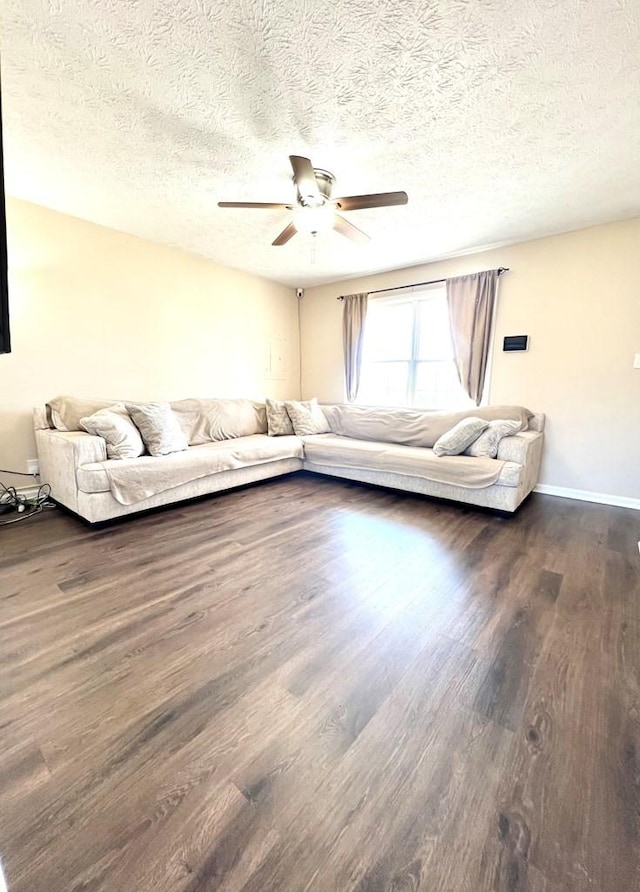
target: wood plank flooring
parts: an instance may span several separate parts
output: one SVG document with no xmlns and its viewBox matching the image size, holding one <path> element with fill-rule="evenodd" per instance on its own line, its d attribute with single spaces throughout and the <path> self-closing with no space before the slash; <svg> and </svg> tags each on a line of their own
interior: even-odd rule
<svg viewBox="0 0 640 892">
<path fill-rule="evenodd" d="M 640 513 L 534 495 L 513 518 L 353 484 L 298 475 L 94 530 L 58 510 L 0 530 L 0 852 L 11 892 L 546 892 L 638 892 L 640 877 Z"/>
</svg>

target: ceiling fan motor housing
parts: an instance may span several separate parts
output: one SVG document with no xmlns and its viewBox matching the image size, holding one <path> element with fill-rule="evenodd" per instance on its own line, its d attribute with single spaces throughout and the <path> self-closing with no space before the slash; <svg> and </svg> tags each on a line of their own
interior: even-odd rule
<svg viewBox="0 0 640 892">
<path fill-rule="evenodd" d="M 330 200 L 333 186 L 335 182 L 335 177 L 329 172 L 323 169 L 315 168 L 313 170 L 320 195 L 305 195 L 301 193 L 295 178 L 292 179 L 296 185 L 298 203 L 304 207 L 316 207 L 321 206 Z"/>
</svg>

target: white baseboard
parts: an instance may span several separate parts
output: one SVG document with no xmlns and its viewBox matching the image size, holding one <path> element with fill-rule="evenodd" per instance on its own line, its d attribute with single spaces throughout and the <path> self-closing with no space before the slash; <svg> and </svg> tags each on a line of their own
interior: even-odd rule
<svg viewBox="0 0 640 892">
<path fill-rule="evenodd" d="M 633 509 L 640 510 L 640 499 L 606 494 L 551 485 L 539 484 L 534 489 L 535 492 L 556 496 L 562 498 L 572 499 Z"/>
</svg>

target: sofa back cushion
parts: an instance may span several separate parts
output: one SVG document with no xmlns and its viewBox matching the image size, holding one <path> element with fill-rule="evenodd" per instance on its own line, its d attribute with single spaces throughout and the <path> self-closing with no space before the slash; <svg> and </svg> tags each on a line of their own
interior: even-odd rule
<svg viewBox="0 0 640 892">
<path fill-rule="evenodd" d="M 208 442 L 231 439 L 267 432 L 267 425 L 265 405 L 248 399 L 215 399 L 184 399 L 170 404 L 190 445 L 201 445 Z"/>
<path fill-rule="evenodd" d="M 348 405 L 333 405 L 322 407 L 332 431 L 338 435 L 374 441 L 400 443 L 405 445 L 431 448 L 439 438 L 462 419 L 472 416 L 489 422 L 498 419 L 518 420 L 520 430 L 525 430 L 533 413 L 521 406 L 490 406 L 449 413 L 397 408 L 367 407 Z"/>
<path fill-rule="evenodd" d="M 176 415 L 179 423 L 190 445 L 200 445 L 212 441 L 229 439 L 267 432 L 266 410 L 264 404 L 246 399 L 211 398 L 207 399 L 183 399 L 169 404 Z M 69 396 L 59 396 L 46 403 L 47 425 L 62 431 L 82 431 L 81 419 L 88 417 L 103 409 L 108 409 L 118 404 L 137 405 L 142 403 L 128 400 L 81 398 Z"/>
<path fill-rule="evenodd" d="M 94 415 L 98 411 L 112 407 L 118 404 L 119 400 L 112 400 L 72 397 L 74 396 L 61 395 L 46 403 L 47 418 L 51 427 L 61 431 L 82 431 L 81 419 Z"/>
</svg>

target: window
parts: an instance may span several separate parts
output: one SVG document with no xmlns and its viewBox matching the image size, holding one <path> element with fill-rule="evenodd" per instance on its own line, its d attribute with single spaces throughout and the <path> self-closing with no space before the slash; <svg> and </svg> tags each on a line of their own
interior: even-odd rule
<svg viewBox="0 0 640 892">
<path fill-rule="evenodd" d="M 465 408 L 474 404 L 460 386 L 454 361 L 445 289 L 441 287 L 432 287 L 400 297 L 374 298 L 369 299 L 364 340 L 363 358 L 358 403 L 374 405 L 412 406 L 431 409 L 452 408 Z"/>
</svg>

